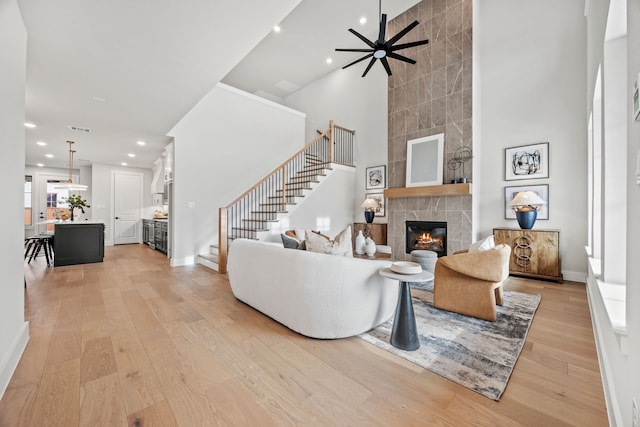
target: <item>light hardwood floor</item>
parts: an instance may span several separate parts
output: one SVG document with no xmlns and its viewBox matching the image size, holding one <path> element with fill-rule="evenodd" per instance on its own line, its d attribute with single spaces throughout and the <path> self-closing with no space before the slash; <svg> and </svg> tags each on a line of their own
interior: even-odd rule
<svg viewBox="0 0 640 427">
<path fill-rule="evenodd" d="M 356 338 L 337 340 L 318 340 L 302 337 L 233 298 L 227 277 L 200 266 L 170 268 L 165 257 L 139 244 L 106 248 L 105 263 L 51 268 L 45 268 L 43 258 L 24 266 L 29 287 L 25 290 L 26 318 L 30 323 L 30 342 L 0 404 L 0 426 L 200 426 L 223 425 L 258 426 L 304 425 L 397 426 L 419 425 L 436 426 L 606 426 L 608 422 L 584 284 L 567 282 L 561 285 L 549 282 L 510 278 L 505 288 L 542 295 L 542 301 L 511 379 L 499 403 L 486 398 Z"/>
</svg>

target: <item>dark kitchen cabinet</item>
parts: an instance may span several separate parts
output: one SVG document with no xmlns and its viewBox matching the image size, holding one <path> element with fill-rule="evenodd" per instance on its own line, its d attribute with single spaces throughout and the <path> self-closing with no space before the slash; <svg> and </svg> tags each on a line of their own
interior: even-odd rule
<svg viewBox="0 0 640 427">
<path fill-rule="evenodd" d="M 155 221 L 154 233 L 155 249 L 166 254 L 168 250 L 168 225 L 166 221 Z"/>
</svg>

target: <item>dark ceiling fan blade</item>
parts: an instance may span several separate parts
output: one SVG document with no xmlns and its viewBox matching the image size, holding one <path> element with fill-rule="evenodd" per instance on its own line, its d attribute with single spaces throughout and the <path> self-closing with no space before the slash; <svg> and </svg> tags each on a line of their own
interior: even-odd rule
<svg viewBox="0 0 640 427">
<path fill-rule="evenodd" d="M 348 31 L 349 31 L 355 35 L 372 48 L 375 48 L 375 43 L 372 42 L 356 31 L 350 28 Z"/>
<path fill-rule="evenodd" d="M 401 31 L 388 41 L 387 41 L 386 45 L 390 47 L 391 46 L 415 27 L 420 23 L 416 20 Z"/>
<path fill-rule="evenodd" d="M 380 44 L 385 44 L 386 28 L 387 15 L 382 13 L 381 17 L 379 32 L 379 35 L 377 43 Z"/>
<path fill-rule="evenodd" d="M 344 69 L 360 62 L 364 60 L 373 56 L 373 52 L 369 54 L 364 56 L 342 67 L 342 69 Z"/>
<path fill-rule="evenodd" d="M 416 61 L 412 59 L 402 55 L 397 54 L 392 52 L 388 52 L 387 55 L 388 57 L 392 58 L 409 63 L 414 64 L 416 63 Z"/>
<path fill-rule="evenodd" d="M 348 52 L 372 52 L 372 49 L 344 49 L 336 48 L 335 51 Z"/>
<path fill-rule="evenodd" d="M 380 59 L 388 75 L 389 76 L 393 75 L 392 74 L 389 64 L 386 57 L 384 57 Z"/>
<path fill-rule="evenodd" d="M 393 51 L 394 51 L 413 47 L 428 44 L 430 40 L 422 40 L 420 41 L 412 42 L 393 46 L 388 50 Z"/>
<path fill-rule="evenodd" d="M 363 77 L 367 76 L 366 75 L 372 67 L 375 62 L 377 58 L 373 57 L 366 68 L 362 76 Z"/>
</svg>

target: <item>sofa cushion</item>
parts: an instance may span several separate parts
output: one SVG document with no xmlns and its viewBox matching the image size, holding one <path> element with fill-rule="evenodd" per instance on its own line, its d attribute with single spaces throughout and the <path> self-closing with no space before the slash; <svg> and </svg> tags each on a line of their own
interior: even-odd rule
<svg viewBox="0 0 640 427">
<path fill-rule="evenodd" d="M 300 241 L 294 238 L 292 238 L 284 234 L 281 234 L 282 243 L 285 248 L 292 249 L 306 250 L 306 245 L 304 240 Z"/>
<path fill-rule="evenodd" d="M 305 238 L 307 251 L 336 255 L 340 255 L 349 257 L 353 257 L 353 253 L 351 235 L 351 226 L 348 226 L 336 236 L 334 240 L 329 240 L 313 231 L 307 230 L 305 234 Z"/>
<path fill-rule="evenodd" d="M 471 253 L 484 251 L 495 248 L 494 236 L 490 235 L 489 237 L 480 240 L 471 244 L 467 250 Z"/>
</svg>

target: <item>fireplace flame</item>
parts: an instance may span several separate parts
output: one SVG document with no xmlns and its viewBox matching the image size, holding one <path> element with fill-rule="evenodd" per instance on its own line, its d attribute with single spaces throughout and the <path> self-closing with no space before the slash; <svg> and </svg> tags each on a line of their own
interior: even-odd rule
<svg viewBox="0 0 640 427">
<path fill-rule="evenodd" d="M 430 232 L 425 232 L 421 234 L 423 235 L 417 236 L 415 247 L 418 249 L 431 250 L 438 251 L 442 250 L 444 246 L 444 242 L 442 237 L 433 237 Z"/>
</svg>

